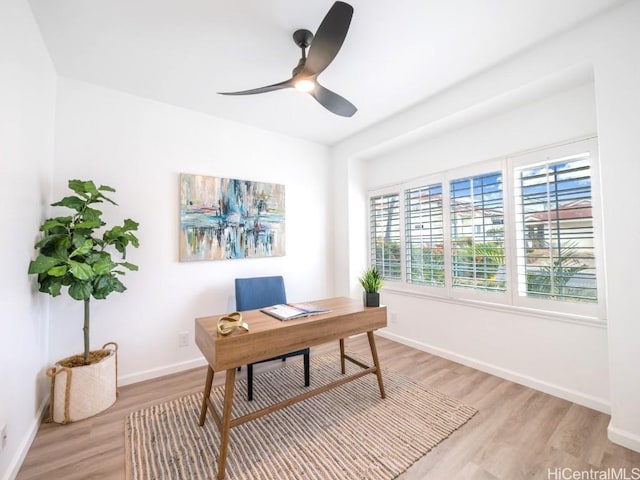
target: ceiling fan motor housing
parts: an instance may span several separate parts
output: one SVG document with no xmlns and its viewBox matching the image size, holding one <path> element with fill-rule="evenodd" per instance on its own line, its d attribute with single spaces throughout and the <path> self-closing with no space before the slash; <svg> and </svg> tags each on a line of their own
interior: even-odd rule
<svg viewBox="0 0 640 480">
<path fill-rule="evenodd" d="M 294 41 L 298 47 L 302 48 L 303 50 L 309 47 L 313 38 L 313 33 L 308 30 L 304 29 L 299 29 L 294 32 L 293 37 Z"/>
</svg>

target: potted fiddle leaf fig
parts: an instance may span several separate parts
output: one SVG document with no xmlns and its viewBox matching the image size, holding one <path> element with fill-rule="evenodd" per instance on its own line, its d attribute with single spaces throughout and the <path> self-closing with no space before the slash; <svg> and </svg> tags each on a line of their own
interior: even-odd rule
<svg viewBox="0 0 640 480">
<path fill-rule="evenodd" d="M 364 290 L 364 303 L 366 307 L 379 307 L 379 291 L 383 284 L 383 281 L 376 267 L 372 267 L 365 270 L 362 275 L 358 279 Z"/>
<path fill-rule="evenodd" d="M 139 241 L 133 232 L 138 229 L 138 223 L 130 219 L 125 219 L 123 224 L 108 228 L 102 217 L 103 211 L 96 209 L 96 204 L 107 203 L 118 205 L 104 193 L 112 193 L 116 190 L 106 185 L 96 186 L 93 181 L 70 180 L 67 185 L 74 193 L 51 205 L 57 207 L 65 207 L 70 210 L 69 214 L 45 220 L 40 227 L 43 236 L 35 245 L 38 255 L 29 264 L 28 273 L 36 275 L 40 291 L 56 297 L 65 289 L 71 298 L 83 302 L 84 310 L 83 336 L 84 340 L 84 352 L 61 360 L 55 366 L 47 371 L 52 383 L 50 405 L 50 420 L 61 423 L 67 423 L 91 416 L 105 409 L 115 402 L 117 389 L 117 344 L 110 343 L 95 351 L 90 351 L 90 299 L 104 300 L 113 292 L 124 292 L 126 288 L 120 279 L 128 271 L 135 271 L 139 267 L 125 260 L 127 247 L 139 247 Z"/>
</svg>

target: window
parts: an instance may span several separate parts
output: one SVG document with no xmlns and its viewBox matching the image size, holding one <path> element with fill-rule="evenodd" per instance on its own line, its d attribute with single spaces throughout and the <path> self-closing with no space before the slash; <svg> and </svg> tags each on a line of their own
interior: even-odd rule
<svg viewBox="0 0 640 480">
<path fill-rule="evenodd" d="M 450 212 L 452 275 L 452 285 L 457 288 L 472 288 L 487 291 L 506 291 L 505 271 L 504 234 L 502 220 L 504 215 L 501 172 L 492 172 L 472 177 L 452 180 L 450 184 Z"/>
<path fill-rule="evenodd" d="M 502 158 L 432 175 L 427 179 L 416 179 L 372 194 L 370 198 L 371 262 L 388 281 L 387 288 L 419 294 L 529 308 L 596 319 L 604 318 L 603 284 L 598 272 L 602 272 L 597 186 L 592 179 L 597 177 L 597 149 L 594 138 Z"/>
<path fill-rule="evenodd" d="M 596 270 L 594 248 L 594 232 L 591 184 L 590 154 L 586 152 L 565 158 L 548 161 L 541 164 L 514 169 L 517 214 L 516 221 L 518 280 L 518 295 L 574 302 L 597 302 Z"/>
<path fill-rule="evenodd" d="M 433 184 L 405 190 L 405 219 L 406 281 L 410 283 L 444 287 L 444 232 L 442 194 L 442 184 Z"/>
<path fill-rule="evenodd" d="M 401 279 L 400 233 L 399 194 L 375 196 L 370 199 L 370 221 L 371 243 L 370 247 L 371 257 L 371 265 L 376 267 L 383 279 Z"/>
</svg>

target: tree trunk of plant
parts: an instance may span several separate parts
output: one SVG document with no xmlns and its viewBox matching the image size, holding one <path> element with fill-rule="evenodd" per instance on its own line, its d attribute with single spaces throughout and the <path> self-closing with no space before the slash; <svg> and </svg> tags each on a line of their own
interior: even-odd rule
<svg viewBox="0 0 640 480">
<path fill-rule="evenodd" d="M 84 363 L 88 364 L 89 360 L 90 346 L 90 337 L 89 333 L 90 317 L 90 298 L 86 298 L 84 301 L 84 324 L 83 328 L 84 338 Z"/>
</svg>

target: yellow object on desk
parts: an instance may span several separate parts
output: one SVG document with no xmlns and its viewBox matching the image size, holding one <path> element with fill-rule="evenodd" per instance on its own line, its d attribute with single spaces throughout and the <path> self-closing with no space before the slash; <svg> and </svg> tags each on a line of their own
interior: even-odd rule
<svg viewBox="0 0 640 480">
<path fill-rule="evenodd" d="M 217 330 L 219 334 L 225 336 L 230 334 L 237 328 L 243 329 L 248 332 L 249 328 L 248 324 L 242 321 L 242 316 L 240 312 L 233 312 L 219 318 L 217 322 Z"/>
</svg>

